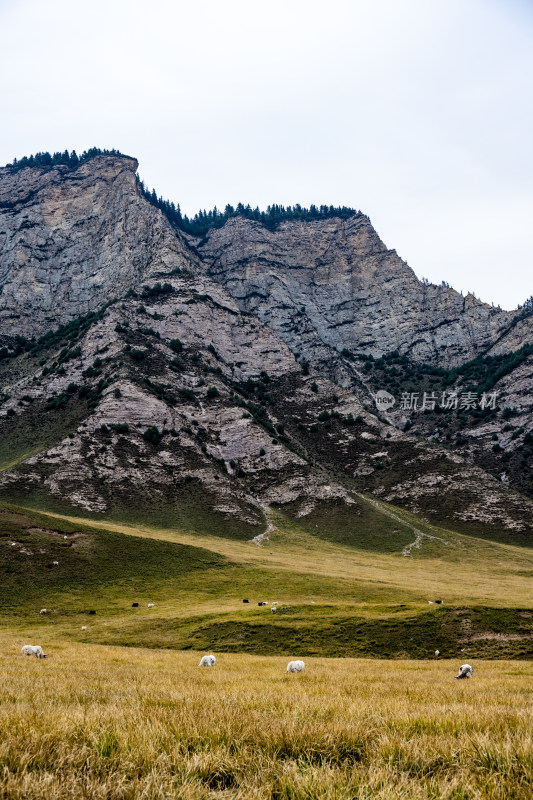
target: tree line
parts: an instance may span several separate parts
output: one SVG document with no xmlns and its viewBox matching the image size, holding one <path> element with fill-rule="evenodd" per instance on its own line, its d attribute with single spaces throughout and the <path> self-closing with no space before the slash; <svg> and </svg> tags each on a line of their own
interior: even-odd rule
<svg viewBox="0 0 533 800">
<path fill-rule="evenodd" d="M 172 224 L 184 232 L 196 236 L 203 236 L 212 228 L 221 228 L 230 218 L 241 217 L 259 222 L 269 229 L 273 229 L 283 221 L 290 220 L 319 220 L 333 217 L 346 219 L 354 215 L 363 216 L 361 212 L 345 206 L 322 205 L 318 206 L 313 204 L 308 207 L 302 207 L 299 203 L 292 206 L 285 206 L 277 204 L 269 205 L 265 211 L 240 203 L 235 207 L 229 204 L 225 206 L 224 211 L 219 210 L 216 206 L 209 211 L 201 210 L 192 217 L 182 214 L 180 206 L 157 195 L 155 190 L 149 191 L 139 178 L 139 187 L 144 197 L 154 206 L 161 210 Z"/>
<path fill-rule="evenodd" d="M 58 165 L 62 165 L 72 168 L 76 168 L 81 164 L 94 158 L 101 155 L 109 155 L 123 157 L 128 157 L 116 149 L 107 150 L 94 147 L 84 151 L 79 157 L 75 150 L 59 152 L 50 153 L 46 151 L 26 156 L 20 159 L 14 158 L 12 163 L 6 165 L 6 169 L 17 170 L 29 167 L 51 168 Z"/>
<path fill-rule="evenodd" d="M 180 206 L 157 195 L 156 190 L 149 191 L 137 174 L 138 185 L 143 196 L 154 206 L 161 210 L 173 225 L 182 231 L 195 236 L 204 236 L 212 228 L 221 228 L 230 218 L 241 217 L 256 221 L 270 229 L 276 228 L 283 220 L 319 220 L 333 217 L 346 219 L 354 215 L 363 216 L 361 212 L 349 207 L 326 205 L 303 207 L 299 204 L 285 206 L 277 204 L 269 205 L 265 211 L 240 203 L 235 207 L 229 204 L 222 211 L 215 207 L 209 211 L 201 210 L 192 217 L 182 214 Z M 50 153 L 46 151 L 15 159 L 5 167 L 15 171 L 28 167 L 51 168 L 60 165 L 73 169 L 85 162 L 102 155 L 128 157 L 116 149 L 109 150 L 93 147 L 78 155 L 75 150 Z"/>
</svg>

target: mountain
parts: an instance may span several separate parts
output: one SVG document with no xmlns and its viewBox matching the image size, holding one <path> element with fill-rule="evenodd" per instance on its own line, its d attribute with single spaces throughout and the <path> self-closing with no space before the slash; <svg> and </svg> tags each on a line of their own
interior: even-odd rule
<svg viewBox="0 0 533 800">
<path fill-rule="evenodd" d="M 471 295 L 463 296 L 451 288 L 423 283 L 397 254 L 384 246 L 366 215 L 356 214 L 347 220 L 335 219 L 314 222 L 286 221 L 273 231 L 249 219 L 231 219 L 223 228 L 210 230 L 204 242 L 199 242 L 198 249 L 209 275 L 224 284 L 237 300 L 241 309 L 257 315 L 274 329 L 288 344 L 315 364 L 328 367 L 332 350 L 368 354 L 376 357 L 397 350 L 415 362 L 454 367 L 481 354 L 510 352 L 533 335 L 532 319 L 517 319 L 516 312 L 506 312 L 483 303 Z"/>
<path fill-rule="evenodd" d="M 174 521 L 200 532 L 207 524 L 221 536 L 249 538 L 269 532 L 271 509 L 280 506 L 298 518 L 327 514 L 337 535 L 357 537 L 357 527 L 371 526 L 379 537 L 388 502 L 411 510 L 425 520 L 468 533 L 526 544 L 531 543 L 533 422 L 533 318 L 526 312 L 504 312 L 447 288 L 423 284 L 394 251 L 387 251 L 365 215 L 281 220 L 272 227 L 237 213 L 196 237 L 149 200 L 137 176 L 137 161 L 117 154 L 97 154 L 79 164 L 6 167 L 0 170 L 0 483 L 3 497 L 52 509 L 113 517 Z M 424 413 L 399 408 L 401 393 L 446 392 L 497 392 L 495 407 Z M 373 400 L 380 387 L 396 395 L 398 403 L 379 413 Z"/>
</svg>

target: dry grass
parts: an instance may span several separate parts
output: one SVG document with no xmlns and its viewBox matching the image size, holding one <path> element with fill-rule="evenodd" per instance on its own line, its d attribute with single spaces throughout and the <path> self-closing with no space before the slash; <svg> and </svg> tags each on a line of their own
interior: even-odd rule
<svg viewBox="0 0 533 800">
<path fill-rule="evenodd" d="M 474 680 L 454 681 L 457 663 L 308 658 L 306 674 L 285 676 L 286 659 L 220 654 L 216 669 L 199 669 L 197 653 L 51 643 L 49 660 L 41 661 L 20 655 L 20 638 L 2 633 L 0 637 L 0 798 L 99 798 L 111 800 L 130 798 L 273 798 L 302 799 L 430 798 L 512 800 L 531 798 L 533 790 L 532 691 L 533 663 L 478 662 Z"/>
</svg>

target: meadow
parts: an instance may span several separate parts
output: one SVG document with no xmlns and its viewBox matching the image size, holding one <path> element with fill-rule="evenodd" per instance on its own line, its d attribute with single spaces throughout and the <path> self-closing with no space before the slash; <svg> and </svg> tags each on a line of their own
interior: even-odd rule
<svg viewBox="0 0 533 800">
<path fill-rule="evenodd" d="M 143 800 L 170 798 L 349 799 L 529 800 L 533 794 L 533 644 L 531 594 L 533 551 L 435 528 L 395 508 L 372 506 L 350 526 L 334 509 L 299 520 L 283 509 L 270 509 L 273 530 L 265 546 L 219 534 L 206 517 L 200 531 L 186 525 L 152 525 L 63 515 L 0 503 L 0 798 Z M 45 661 L 20 655 L 25 643 L 41 644 L 49 656 Z M 458 666 L 466 661 L 475 665 L 474 679 L 455 681 Z M 285 674 L 288 658 L 305 658 L 305 674 Z M 218 658 L 215 669 L 199 669 L 200 655 L 213 651 Z M 427 534 L 407 558 L 402 552 L 417 531 Z M 258 606 L 259 600 L 280 601 L 276 613 Z"/>
<path fill-rule="evenodd" d="M 7 798 L 133 800 L 139 798 L 247 798 L 287 800 L 389 798 L 415 800 L 419 798 L 529 800 L 533 786 L 533 663 L 479 662 L 473 680 L 455 681 L 456 664 L 449 661 L 391 661 L 371 659 L 306 659 L 306 673 L 286 676 L 286 658 L 219 653 L 216 668 L 198 669 L 199 653 L 74 644 L 49 639 L 49 659 L 42 660 L 21 656 L 18 638 L 2 633 L 0 639 L 0 796 Z"/>
</svg>

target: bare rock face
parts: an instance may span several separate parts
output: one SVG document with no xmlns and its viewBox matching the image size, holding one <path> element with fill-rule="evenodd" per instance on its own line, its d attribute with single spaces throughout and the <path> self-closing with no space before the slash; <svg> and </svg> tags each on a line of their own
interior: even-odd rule
<svg viewBox="0 0 533 800">
<path fill-rule="evenodd" d="M 44 497 L 95 513 L 167 508 L 185 515 L 202 505 L 219 515 L 231 536 L 237 524 L 261 527 L 268 504 L 290 504 L 302 516 L 321 503 L 343 503 L 354 516 L 361 512 L 362 491 L 402 505 L 431 520 L 477 533 L 485 527 L 519 537 L 531 534 L 533 502 L 512 489 L 530 492 L 533 400 L 532 356 L 509 364 L 495 384 L 510 411 L 441 424 L 426 415 L 410 420 L 417 437 L 399 430 L 398 406 L 387 418 L 376 411 L 372 397 L 387 369 L 397 377 L 401 359 L 375 369 L 360 355 L 401 352 L 405 381 L 419 380 L 419 362 L 453 367 L 483 352 L 500 357 L 531 341 L 532 319 L 493 308 L 448 288 L 423 285 L 395 252 L 386 249 L 364 215 L 313 222 L 284 222 L 273 231 L 247 219 L 233 218 L 201 240 L 183 235 L 142 194 L 136 175 L 137 161 L 125 157 L 100 156 L 75 167 L 0 169 L 0 346 L 0 372 L 0 484 L 3 498 Z M 19 350 L 11 346 L 17 334 L 27 338 L 51 335 Z M 515 454 L 495 463 L 503 448 Z M 77 319 L 76 325 L 57 331 L 59 325 Z"/>
<path fill-rule="evenodd" d="M 221 228 L 211 230 L 199 250 L 210 274 L 225 285 L 236 299 L 242 309 L 257 314 L 296 351 L 315 363 L 322 360 L 324 345 L 338 351 L 345 349 L 379 356 L 395 349 L 417 361 L 452 366 L 474 358 L 501 340 L 512 325 L 515 315 L 482 303 L 471 295 L 464 297 L 450 288 L 423 284 L 394 250 L 387 250 L 365 215 L 358 214 L 346 220 L 330 219 L 315 222 L 286 221 L 272 232 L 256 222 L 241 218 L 232 219 Z M 508 347 L 517 343 L 511 335 Z M 529 334 L 533 330 L 528 321 Z"/>
<path fill-rule="evenodd" d="M 65 166 L 57 166 L 51 169 L 27 168 L 16 171 L 0 168 L 0 335 L 37 336 L 59 325 L 96 309 L 113 297 L 118 296 L 148 277 L 190 265 L 191 255 L 162 214 L 147 203 L 140 193 L 136 177 L 137 161 L 128 157 L 99 156 L 73 170 Z"/>
</svg>

